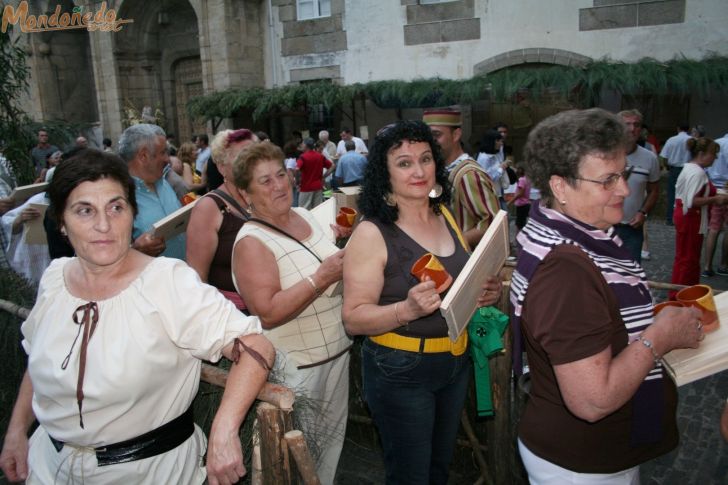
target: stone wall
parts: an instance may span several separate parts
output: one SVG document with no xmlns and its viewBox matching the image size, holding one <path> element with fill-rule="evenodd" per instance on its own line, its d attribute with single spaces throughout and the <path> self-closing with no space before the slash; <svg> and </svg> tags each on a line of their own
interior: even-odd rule
<svg viewBox="0 0 728 485">
<path fill-rule="evenodd" d="M 474 0 L 460 0 L 436 4 L 428 4 L 420 5 L 417 0 L 401 0 L 402 5 L 406 6 L 406 17 L 407 23 L 403 26 L 404 32 L 404 45 L 412 45 L 480 39 L 480 19 L 475 16 Z"/>
<path fill-rule="evenodd" d="M 682 23 L 685 21 L 686 0 L 594 0 L 594 7 L 579 9 L 579 30 L 584 31 L 659 25 Z"/>
</svg>

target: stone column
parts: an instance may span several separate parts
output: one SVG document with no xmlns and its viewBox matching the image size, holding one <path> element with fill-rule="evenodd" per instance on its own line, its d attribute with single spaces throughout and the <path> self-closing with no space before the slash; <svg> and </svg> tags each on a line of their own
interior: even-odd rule
<svg viewBox="0 0 728 485">
<path fill-rule="evenodd" d="M 92 61 L 97 98 L 99 118 L 104 137 L 111 138 L 115 143 L 123 131 L 122 118 L 122 103 L 116 59 L 114 53 L 112 37 L 115 33 L 107 32 L 91 32 L 90 37 L 90 42 Z"/>
</svg>

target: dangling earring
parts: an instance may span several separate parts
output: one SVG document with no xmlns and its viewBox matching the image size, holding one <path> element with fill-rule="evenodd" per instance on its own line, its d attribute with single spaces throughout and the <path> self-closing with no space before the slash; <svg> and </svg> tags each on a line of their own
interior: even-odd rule
<svg viewBox="0 0 728 485">
<path fill-rule="evenodd" d="M 440 197 L 441 196 L 443 191 L 443 187 L 438 183 L 436 183 L 430 192 L 429 191 L 428 197 L 432 199 L 436 199 Z"/>
<path fill-rule="evenodd" d="M 384 199 L 385 204 L 391 207 L 396 207 L 397 205 L 396 201 L 393 194 L 391 193 L 387 193 L 387 194 L 383 196 L 383 201 Z"/>
</svg>

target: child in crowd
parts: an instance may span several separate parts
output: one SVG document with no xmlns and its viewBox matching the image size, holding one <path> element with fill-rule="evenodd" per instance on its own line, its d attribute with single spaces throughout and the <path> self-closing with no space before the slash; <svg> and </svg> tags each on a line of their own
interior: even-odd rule
<svg viewBox="0 0 728 485">
<path fill-rule="evenodd" d="M 516 208 L 516 220 L 515 224 L 519 232 L 526 224 L 531 205 L 530 195 L 531 191 L 531 183 L 526 175 L 524 168 L 520 165 L 516 167 L 516 173 L 518 177 L 518 180 L 516 184 L 516 190 L 512 199 L 508 201 L 508 205 L 513 204 Z"/>
</svg>

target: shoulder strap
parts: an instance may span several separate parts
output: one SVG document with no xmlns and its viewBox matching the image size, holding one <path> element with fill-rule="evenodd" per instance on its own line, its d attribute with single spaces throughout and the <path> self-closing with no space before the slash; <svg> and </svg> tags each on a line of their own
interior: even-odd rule
<svg viewBox="0 0 728 485">
<path fill-rule="evenodd" d="M 218 196 L 224 200 L 238 211 L 245 220 L 250 220 L 248 213 L 235 199 L 226 193 L 218 189 L 215 189 L 208 194 Z"/>
<path fill-rule="evenodd" d="M 322 261 L 311 249 L 298 239 L 292 235 L 280 228 L 263 220 L 256 218 L 251 217 L 248 222 L 255 222 L 267 227 L 295 241 L 305 249 L 311 254 L 320 262 Z"/>
<path fill-rule="evenodd" d="M 462 233 L 453 216 L 449 210 L 444 204 L 440 204 L 440 208 L 441 212 L 445 218 L 448 223 L 454 231 L 458 237 L 459 241 L 467 253 L 470 254 L 470 249 Z"/>
</svg>

